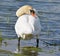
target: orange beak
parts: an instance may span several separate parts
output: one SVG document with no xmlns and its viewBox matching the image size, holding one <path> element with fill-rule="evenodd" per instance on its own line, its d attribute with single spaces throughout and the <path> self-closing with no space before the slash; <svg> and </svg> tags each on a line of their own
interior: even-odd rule
<svg viewBox="0 0 60 56">
<path fill-rule="evenodd" d="M 37 15 L 32 13 L 32 16 L 36 17 L 35 16 Z"/>
</svg>

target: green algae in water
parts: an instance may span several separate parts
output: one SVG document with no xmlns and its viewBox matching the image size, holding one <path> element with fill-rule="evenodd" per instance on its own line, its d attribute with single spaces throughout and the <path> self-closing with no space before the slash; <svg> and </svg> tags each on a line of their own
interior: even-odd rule
<svg viewBox="0 0 60 56">
<path fill-rule="evenodd" d="M 25 56 L 27 55 L 21 54 L 14 54 L 14 56 Z"/>
<path fill-rule="evenodd" d="M 38 54 L 38 52 L 42 52 L 42 49 L 41 48 L 37 48 L 32 46 L 27 46 L 29 47 L 23 47 L 22 50 L 22 54 L 26 55 L 27 56 L 37 56 Z"/>
<path fill-rule="evenodd" d="M 9 52 L 11 51 L 1 50 L 0 48 L 0 55 L 3 56 L 25 56 L 25 55 L 18 53 L 17 54 L 15 53 Z"/>
<path fill-rule="evenodd" d="M 3 50 L 0 49 L 0 56 L 14 56 L 14 54 L 13 53 L 9 51 Z"/>
<path fill-rule="evenodd" d="M 41 48 L 37 48 L 32 46 L 26 46 L 28 47 L 23 47 L 22 50 L 22 54 L 26 55 L 27 56 L 37 56 L 38 54 L 38 52 L 42 52 L 42 49 Z"/>
<path fill-rule="evenodd" d="M 40 48 L 38 48 L 31 46 L 32 47 L 29 46 L 27 47 L 23 47 L 22 51 L 23 50 L 28 51 L 36 51 L 41 52 L 44 51 Z"/>
<path fill-rule="evenodd" d="M 42 49 L 41 48 L 37 48 L 32 46 L 28 46 L 26 47 L 22 47 L 21 52 L 21 53 L 14 54 L 14 56 L 37 56 L 38 54 L 38 52 L 42 52 Z"/>
<path fill-rule="evenodd" d="M 0 37 L 0 45 L 2 43 L 3 39 L 4 38 Z"/>
<path fill-rule="evenodd" d="M 2 36 L 2 30 L 0 30 L 0 41 L 1 43 L 3 39 Z"/>
<path fill-rule="evenodd" d="M 3 50 L 0 49 L 0 56 L 26 56 L 26 55 L 19 53 L 13 53 L 9 51 Z"/>
<path fill-rule="evenodd" d="M 12 54 L 12 52 L 0 49 L 0 53 L 6 53 L 9 54 L 7 53 Z"/>
</svg>

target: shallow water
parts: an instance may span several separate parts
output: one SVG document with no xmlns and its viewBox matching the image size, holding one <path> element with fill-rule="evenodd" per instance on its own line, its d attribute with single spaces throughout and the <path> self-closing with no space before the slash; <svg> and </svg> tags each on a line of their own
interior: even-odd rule
<svg viewBox="0 0 60 56">
<path fill-rule="evenodd" d="M 40 41 L 39 48 L 34 47 L 36 46 L 36 42 L 35 39 L 27 40 L 29 41 L 23 40 L 21 40 L 21 46 L 18 46 L 18 44 L 17 39 L 13 39 L 9 40 L 10 39 L 6 39 L 4 40 L 3 40 L 1 45 L 0 46 L 0 56 L 19 56 L 17 55 L 21 56 L 19 55 L 24 56 L 24 55 L 29 56 L 45 56 L 43 55 L 48 56 L 48 55 L 51 56 L 60 56 L 60 46 L 58 45 L 55 46 L 53 45 L 44 44 L 44 42 Z"/>
<path fill-rule="evenodd" d="M 27 56 L 60 56 L 60 0 L 47 0 L 49 1 L 45 0 L 32 0 L 34 1 L 30 0 L 24 0 L 26 1 L 22 0 L 1 0 L 0 3 L 0 37 L 2 37 L 5 39 L 1 42 L 0 43 L 0 56 L 21 56 L 19 55 L 24 56 L 24 55 Z M 29 40 L 25 41 L 27 40 L 21 40 L 21 48 L 20 46 L 18 46 L 17 38 L 14 28 L 15 23 L 17 19 L 16 15 L 15 14 L 16 10 L 21 6 L 27 4 L 28 4 L 32 6 L 37 9 L 39 18 L 40 18 L 41 27 L 41 31 L 39 39 L 40 39 L 39 47 L 39 51 L 38 48 L 35 48 L 36 44 L 36 39 Z M 13 53 L 17 53 L 19 49 L 19 47 L 20 47 L 21 50 L 19 51 L 21 51 L 20 54 L 15 54 Z M 33 50 L 28 50 L 31 48 Z"/>
</svg>

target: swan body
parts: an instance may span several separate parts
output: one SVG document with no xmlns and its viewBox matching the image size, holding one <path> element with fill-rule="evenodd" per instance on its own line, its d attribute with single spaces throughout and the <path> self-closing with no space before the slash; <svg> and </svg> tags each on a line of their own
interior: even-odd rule
<svg viewBox="0 0 60 56">
<path fill-rule="evenodd" d="M 18 37 L 19 38 L 20 37 L 24 38 L 21 36 L 24 34 L 28 34 L 39 35 L 40 33 L 41 28 L 40 23 L 40 21 L 38 17 L 36 16 L 37 17 L 32 17 L 34 16 L 27 14 L 23 14 L 25 15 L 20 16 L 17 21 L 15 25 L 15 30 Z"/>
</svg>

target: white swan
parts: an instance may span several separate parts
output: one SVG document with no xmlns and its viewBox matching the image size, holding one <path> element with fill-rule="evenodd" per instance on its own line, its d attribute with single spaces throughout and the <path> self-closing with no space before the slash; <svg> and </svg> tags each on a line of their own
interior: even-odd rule
<svg viewBox="0 0 60 56">
<path fill-rule="evenodd" d="M 35 11 L 30 9 L 29 11 L 30 11 L 30 14 L 27 14 L 25 13 L 19 17 L 15 25 L 15 30 L 18 37 L 18 42 L 20 42 L 20 37 L 25 38 L 23 35 L 23 34 L 27 34 L 28 35 L 28 34 L 37 35 L 38 36 L 40 35 L 40 31 L 41 31 L 41 25 L 40 25 L 40 21 L 39 18 L 36 16 Z M 37 38 L 37 42 L 39 42 Z M 19 43 L 18 43 L 19 44 Z M 38 44 L 38 43 L 37 43 Z M 37 46 L 38 46 L 38 45 Z"/>
</svg>

